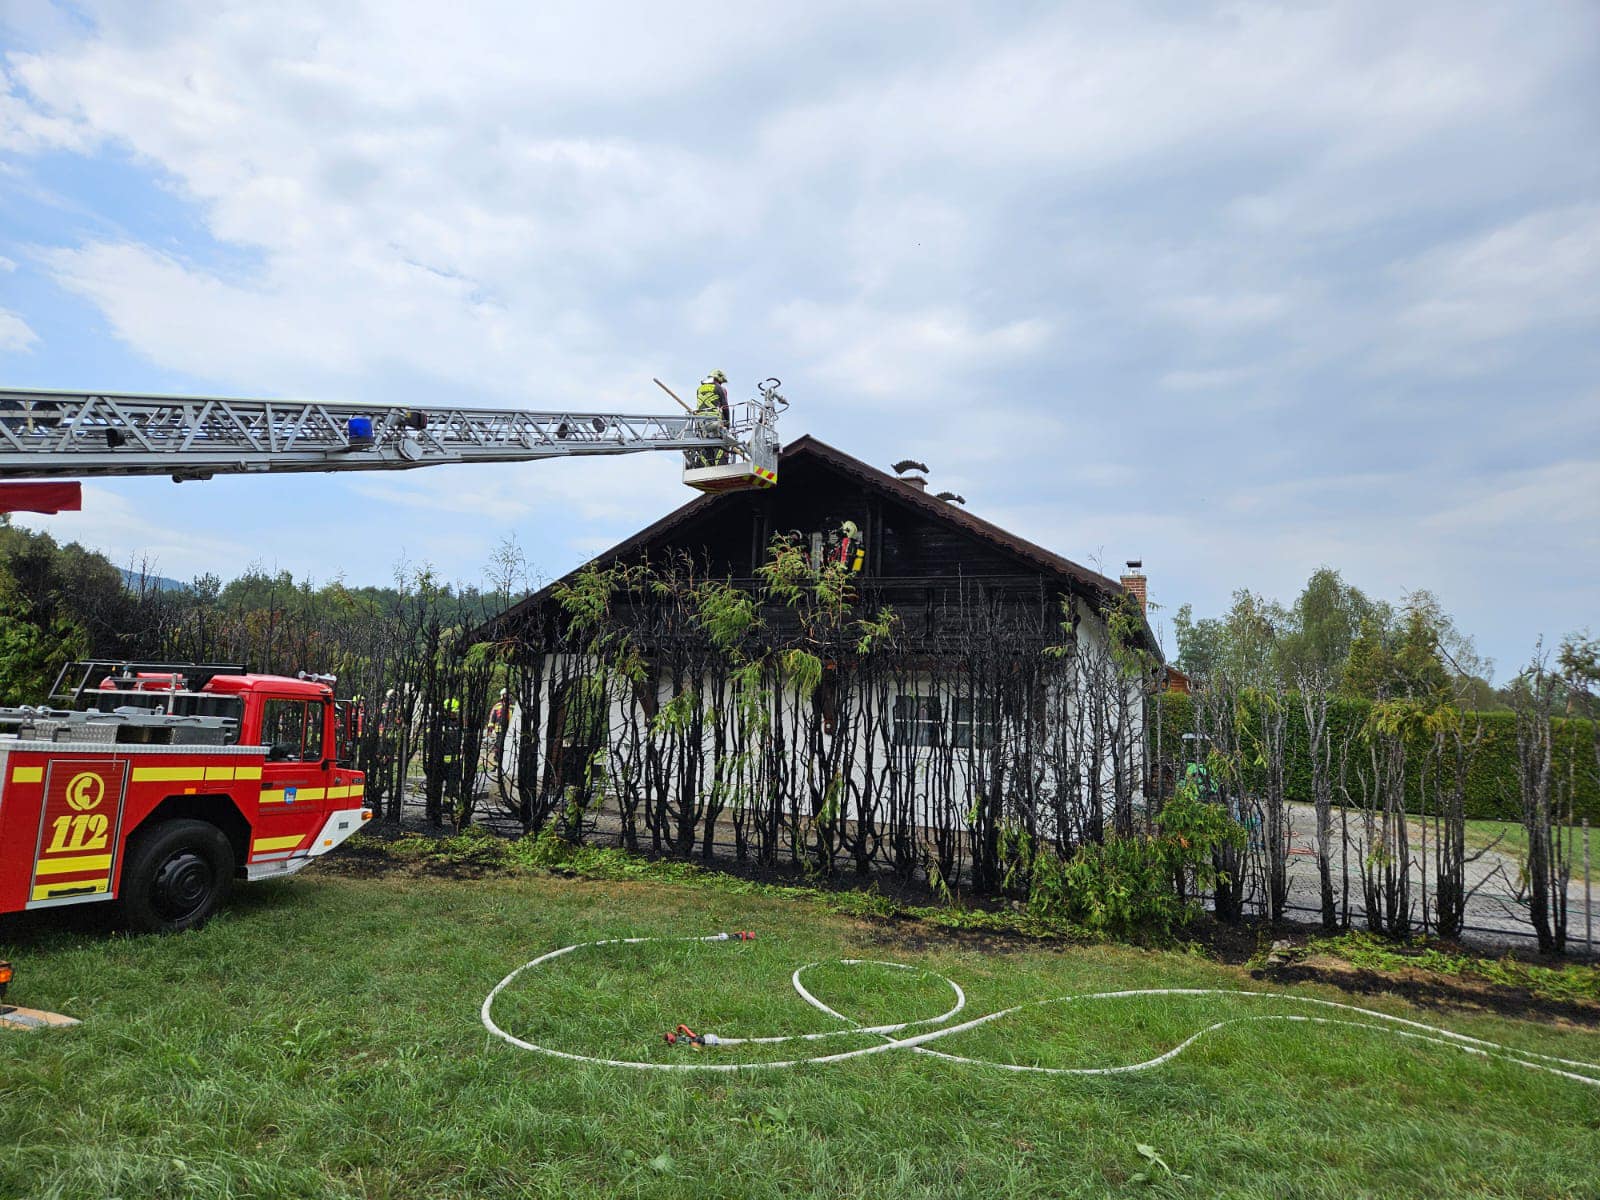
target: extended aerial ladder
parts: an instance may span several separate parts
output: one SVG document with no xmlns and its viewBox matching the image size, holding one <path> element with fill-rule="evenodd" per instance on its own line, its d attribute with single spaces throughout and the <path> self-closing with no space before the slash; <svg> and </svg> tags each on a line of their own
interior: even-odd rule
<svg viewBox="0 0 1600 1200">
<path fill-rule="evenodd" d="M 524 462 L 551 458 L 661 451 L 685 451 L 684 483 L 707 493 L 769 487 L 777 481 L 777 418 L 788 407 L 775 378 L 760 384 L 760 399 L 730 405 L 729 421 L 693 412 L 664 416 L 570 410 L 536 411 L 451 405 L 427 406 L 10 389 L 0 389 L 0 481 L 152 475 L 168 475 L 176 481 L 207 479 L 220 474 L 392 470 L 447 464 Z"/>
</svg>

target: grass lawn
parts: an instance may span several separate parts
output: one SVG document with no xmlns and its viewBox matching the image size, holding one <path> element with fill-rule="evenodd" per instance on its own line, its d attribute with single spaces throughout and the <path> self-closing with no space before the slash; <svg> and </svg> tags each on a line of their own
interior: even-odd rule
<svg viewBox="0 0 1600 1200">
<path fill-rule="evenodd" d="M 1465 843 L 1468 850 L 1492 848 L 1497 852 L 1512 858 L 1522 860 L 1526 858 L 1528 844 L 1526 829 L 1520 822 L 1512 822 L 1489 820 L 1470 820 L 1466 822 Z M 1574 844 L 1577 855 L 1581 856 L 1581 832 L 1574 832 Z"/>
<path fill-rule="evenodd" d="M 1188 954 L 1012 942 L 997 946 L 920 928 L 856 921 L 810 904 L 701 885 L 509 876 L 456 880 L 405 875 L 361 879 L 318 873 L 241 890 L 225 914 L 200 932 L 166 939 L 113 936 L 85 917 L 0 923 L 0 955 L 18 963 L 16 1000 L 85 1018 L 78 1030 L 0 1037 L 0 1196 L 14 1197 L 903 1196 L 1594 1196 L 1600 1193 L 1600 1091 L 1503 1063 L 1351 1029 L 1274 1022 L 1232 1026 L 1153 1072 L 1095 1079 L 1019 1075 L 898 1052 L 832 1065 L 732 1076 L 642 1073 L 559 1062 L 490 1039 L 478 1021 L 482 996 L 509 970 L 549 948 L 596 938 L 758 929 L 755 943 L 649 946 L 569 955 L 510 987 L 495 1010 L 501 1025 L 534 1042 L 615 1058 L 666 1057 L 660 1034 L 680 1021 L 725 1034 L 823 1030 L 830 1022 L 793 995 L 788 975 L 800 963 L 854 956 L 923 964 L 967 988 L 970 1014 L 1068 992 L 1156 986 L 1261 987 L 1240 970 Z M 1253 1001 L 1171 998 L 1043 1008 L 937 1044 L 952 1053 L 1058 1065 L 1112 1064 L 1153 1056 L 1213 1020 L 1266 1010 Z M 855 1018 L 888 1020 L 943 1011 L 949 991 L 925 975 L 824 965 L 806 978 L 820 998 Z M 1424 1012 L 1382 997 L 1358 1002 L 1529 1049 L 1600 1062 L 1600 1032 L 1461 1012 Z M 1145 1162 L 1140 1143 L 1160 1154 L 1175 1175 Z M 872 1041 L 858 1035 L 823 1044 L 834 1050 Z M 1349 1000 L 1333 989 L 1305 988 L 1303 994 Z"/>
</svg>

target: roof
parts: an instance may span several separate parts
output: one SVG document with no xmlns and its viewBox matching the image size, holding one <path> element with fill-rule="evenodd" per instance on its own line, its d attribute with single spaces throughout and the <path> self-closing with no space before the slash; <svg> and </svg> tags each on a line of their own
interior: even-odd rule
<svg viewBox="0 0 1600 1200">
<path fill-rule="evenodd" d="M 810 435 L 804 435 L 784 447 L 780 454 L 780 485 L 783 465 L 804 457 L 816 459 L 899 502 L 990 543 L 1034 565 L 1045 573 L 1061 577 L 1103 605 L 1128 594 L 1119 582 L 1035 544 L 973 514 L 960 505 L 937 498 Z M 558 583 L 569 581 L 591 563 L 618 561 L 646 548 L 656 540 L 701 517 L 721 504 L 733 502 L 740 492 L 698 496 L 505 611 L 495 622 L 502 621 L 541 604 Z M 1152 649 L 1157 646 L 1147 627 L 1146 632 Z"/>
<path fill-rule="evenodd" d="M 1047 571 L 1066 576 L 1085 589 L 1110 597 L 1123 595 L 1125 589 L 1116 581 L 1024 539 L 967 511 L 963 506 L 945 501 L 806 434 L 785 448 L 782 458 L 799 453 L 809 453 L 842 471 L 936 518 L 951 523 L 976 536 L 1029 561 Z"/>
</svg>

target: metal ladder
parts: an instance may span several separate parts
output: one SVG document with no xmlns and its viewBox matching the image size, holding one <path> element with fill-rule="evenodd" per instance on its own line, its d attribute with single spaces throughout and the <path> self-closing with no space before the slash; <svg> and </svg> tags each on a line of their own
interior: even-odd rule
<svg viewBox="0 0 1600 1200">
<path fill-rule="evenodd" d="M 633 415 L 572 410 L 534 411 L 456 406 L 405 407 L 381 404 L 0 389 L 0 479 L 154 475 L 169 475 L 176 481 L 204 479 L 223 474 L 406 469 L 455 463 L 506 462 L 665 450 L 716 452 L 776 472 L 775 420 L 786 404 L 772 387 L 729 429 L 714 417 Z"/>
</svg>

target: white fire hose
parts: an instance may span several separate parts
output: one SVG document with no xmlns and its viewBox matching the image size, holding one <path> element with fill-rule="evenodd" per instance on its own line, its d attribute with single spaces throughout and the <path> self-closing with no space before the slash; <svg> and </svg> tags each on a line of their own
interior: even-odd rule
<svg viewBox="0 0 1600 1200">
<path fill-rule="evenodd" d="M 1055 1076 L 1107 1076 L 1148 1070 L 1169 1063 L 1205 1036 L 1234 1025 L 1267 1022 L 1291 1022 L 1372 1030 L 1514 1064 L 1600 1088 L 1600 1065 L 1523 1050 L 1374 1010 L 1313 997 L 1238 989 L 1200 988 L 1155 988 L 1072 994 L 1019 1004 L 953 1024 L 946 1024 L 964 1011 L 967 996 L 955 981 L 924 968 L 893 962 L 850 958 L 835 960 L 842 966 L 867 965 L 927 975 L 949 986 L 955 1003 L 938 1016 L 878 1025 L 861 1025 L 827 1005 L 806 988 L 801 976 L 820 963 L 809 963 L 794 970 L 790 982 L 800 998 L 815 1009 L 843 1023 L 842 1028 L 821 1032 L 748 1037 L 695 1034 L 684 1025 L 666 1040 L 692 1043 L 696 1048 L 819 1042 L 841 1036 L 877 1035 L 882 1041 L 861 1048 L 771 1061 L 743 1062 L 688 1061 L 672 1062 L 609 1059 L 542 1046 L 508 1033 L 496 1023 L 491 1012 L 496 998 L 521 975 L 581 949 L 663 942 L 716 942 L 748 939 L 754 935 L 720 933 L 702 937 L 652 937 L 609 939 L 574 944 L 548 952 L 515 969 L 496 984 L 481 1003 L 481 1020 L 491 1034 L 518 1048 L 567 1061 L 638 1070 L 718 1072 L 773 1070 L 836 1062 L 896 1051 L 909 1051 L 967 1065 Z M 1226 996 L 1254 1002 L 1279 1002 L 1355 1014 L 1364 1020 L 1294 1013 L 1273 1013 L 1229 1018 L 1208 1024 L 1163 1053 L 1142 1061 L 1110 1067 L 1053 1067 L 1001 1062 L 932 1050 L 929 1044 L 1029 1009 L 1053 1005 L 1092 1003 L 1155 996 Z M 920 1026 L 938 1026 L 906 1037 L 893 1036 Z"/>
</svg>

